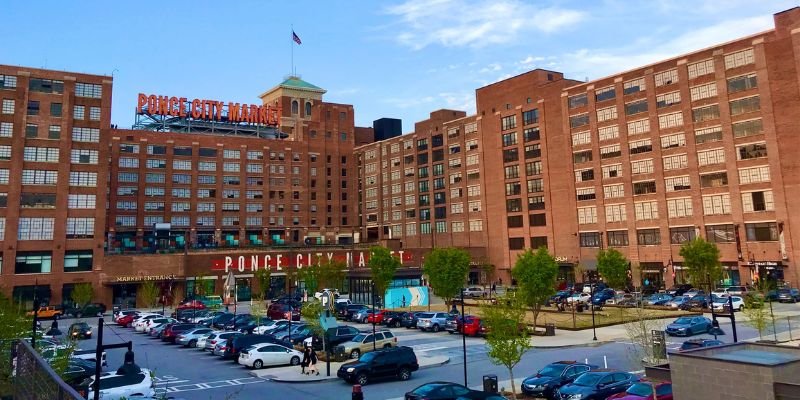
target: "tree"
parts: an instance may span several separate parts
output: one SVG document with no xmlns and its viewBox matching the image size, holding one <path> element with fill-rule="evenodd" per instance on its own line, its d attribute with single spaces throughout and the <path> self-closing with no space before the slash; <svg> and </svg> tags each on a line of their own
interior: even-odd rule
<svg viewBox="0 0 800 400">
<path fill-rule="evenodd" d="M 201 273 L 195 277 L 194 284 L 194 293 L 195 297 L 199 297 L 201 298 L 207 295 L 207 289 L 205 277 L 205 274 Z"/>
<path fill-rule="evenodd" d="M 31 337 L 32 318 L 26 316 L 24 311 L 10 299 L 4 296 L 0 290 L 0 356 L 3 360 L 0 364 L 0 397 L 5 396 L 10 396 L 13 391 L 13 373 L 11 359 L 12 349 L 16 340 L 22 337 Z"/>
<path fill-rule="evenodd" d="M 720 252 L 715 243 L 706 242 L 703 238 L 699 237 L 683 244 L 680 249 L 680 256 L 684 258 L 683 265 L 688 272 L 689 279 L 693 285 L 699 286 L 705 283 L 709 284 L 722 278 L 723 272 L 720 260 Z"/>
<path fill-rule="evenodd" d="M 522 301 L 532 309 L 535 328 L 539 312 L 543 306 L 555 292 L 555 284 L 558 273 L 558 265 L 552 255 L 550 255 L 545 247 L 541 247 L 535 251 L 529 249 L 519 255 L 512 271 L 513 277 L 517 280 L 519 288 L 518 292 L 522 297 Z"/>
<path fill-rule="evenodd" d="M 760 339 L 763 339 L 763 333 L 766 331 L 770 317 L 769 312 L 766 306 L 768 300 L 769 292 L 774 289 L 774 281 L 763 279 L 759 279 L 755 285 L 755 290 L 744 297 L 745 305 L 743 312 L 748 319 L 745 323 L 749 325 L 758 331 Z M 773 324 L 774 327 L 774 319 Z"/>
<path fill-rule="evenodd" d="M 461 249 L 453 248 L 435 248 L 429 253 L 425 259 L 423 267 L 423 272 L 428 276 L 429 284 L 438 296 L 443 298 L 445 303 L 449 305 L 452 299 L 460 295 L 461 290 L 466 282 L 470 267 L 470 257 L 469 253 Z"/>
<path fill-rule="evenodd" d="M 267 316 L 267 309 L 263 300 L 263 295 L 257 293 L 252 296 L 250 308 L 250 314 L 255 317 L 256 324 L 260 324 L 262 319 Z"/>
<path fill-rule="evenodd" d="M 653 343 L 653 330 L 663 330 L 665 323 L 661 320 L 649 318 L 648 310 L 643 308 L 643 304 L 639 304 L 637 307 L 626 309 L 619 309 L 620 313 L 629 312 L 630 316 L 624 325 L 625 331 L 631 344 L 630 353 L 633 362 L 641 364 L 644 366 L 657 364 L 660 361 L 655 358 L 660 355 L 655 353 Z"/>
<path fill-rule="evenodd" d="M 319 280 L 321 288 L 328 288 L 340 290 L 342 289 L 344 280 L 347 272 L 347 266 L 345 262 L 330 259 L 319 263 L 320 267 L 320 273 Z"/>
<path fill-rule="evenodd" d="M 508 369 L 511 381 L 512 398 L 516 400 L 516 390 L 514 381 L 513 368 L 518 364 L 525 353 L 532 348 L 525 321 L 526 310 L 521 299 L 515 296 L 510 296 L 498 299 L 497 305 L 481 308 L 482 321 L 486 324 L 488 332 L 486 339 L 488 350 L 488 355 L 493 364 L 504 366 Z"/>
<path fill-rule="evenodd" d="M 80 307 L 89 303 L 93 296 L 93 289 L 91 283 L 82 283 L 74 286 L 71 296 L 72 301 L 74 302 L 76 307 Z"/>
<path fill-rule="evenodd" d="M 263 297 L 267 296 L 270 288 L 271 282 L 271 270 L 266 267 L 265 268 L 259 269 L 254 273 L 255 278 L 259 284 L 259 287 Z"/>
<path fill-rule="evenodd" d="M 393 279 L 396 271 L 401 265 L 400 261 L 392 255 L 389 249 L 381 246 L 374 246 L 370 248 L 370 257 L 368 262 L 368 266 L 371 271 L 371 276 L 375 289 L 374 293 L 379 294 L 383 300 L 386 290 Z"/>
<path fill-rule="evenodd" d="M 615 288 L 626 288 L 628 277 L 628 262 L 622 253 L 612 248 L 605 250 L 599 250 L 597 257 L 597 269 L 599 273 L 610 287 Z"/>
<path fill-rule="evenodd" d="M 301 307 L 301 315 L 304 319 L 311 330 L 311 331 L 319 336 L 322 336 L 323 332 L 320 322 L 320 317 L 324 310 L 324 308 L 321 303 L 315 298 L 307 302 Z"/>
<path fill-rule="evenodd" d="M 150 281 L 145 281 L 140 285 L 138 293 L 140 297 L 142 303 L 146 305 L 149 308 L 155 308 L 158 301 L 160 289 L 154 282 Z"/>
<path fill-rule="evenodd" d="M 321 271 L 321 266 L 317 264 L 313 264 L 300 269 L 297 273 L 298 279 L 303 281 L 305 286 L 306 291 L 313 297 L 314 293 L 318 290 L 320 281 Z"/>
</svg>

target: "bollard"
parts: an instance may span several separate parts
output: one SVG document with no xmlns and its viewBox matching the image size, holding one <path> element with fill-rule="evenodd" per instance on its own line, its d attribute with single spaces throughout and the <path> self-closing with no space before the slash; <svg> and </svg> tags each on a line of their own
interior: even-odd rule
<svg viewBox="0 0 800 400">
<path fill-rule="evenodd" d="M 355 384 L 357 385 L 353 385 L 352 390 L 352 395 L 351 400 L 364 400 L 364 396 L 363 395 L 361 385 Z"/>
<path fill-rule="evenodd" d="M 794 340 L 793 339 L 792 336 L 792 332 L 790 318 L 792 317 L 787 317 L 787 322 L 789 334 L 790 341 Z"/>
</svg>

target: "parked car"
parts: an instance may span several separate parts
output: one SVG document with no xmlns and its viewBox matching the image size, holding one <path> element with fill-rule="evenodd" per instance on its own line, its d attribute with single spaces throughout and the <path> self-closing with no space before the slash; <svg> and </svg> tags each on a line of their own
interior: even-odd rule
<svg viewBox="0 0 800 400">
<path fill-rule="evenodd" d="M 480 391 L 471 389 L 459 384 L 448 382 L 437 381 L 424 384 L 410 391 L 405 393 L 404 400 L 451 400 L 455 399 L 474 400 L 504 400 L 506 398 L 499 394 Z"/>
<path fill-rule="evenodd" d="M 552 296 L 548 299 L 548 305 L 556 305 L 560 303 L 572 294 L 572 290 L 561 290 L 557 292 L 556 293 L 556 294 Z"/>
<path fill-rule="evenodd" d="M 563 386 L 556 391 L 558 398 L 563 399 L 599 400 L 604 399 L 612 395 L 623 392 L 634 383 L 638 382 L 639 378 L 631 373 L 604 369 L 586 372 L 577 377 L 574 381 Z"/>
<path fill-rule="evenodd" d="M 223 303 L 221 296 L 215 295 L 211 295 L 209 296 L 205 296 L 199 299 L 202 304 L 207 308 L 214 309 L 221 307 Z"/>
<path fill-rule="evenodd" d="M 487 332 L 487 329 L 483 322 L 480 318 L 472 316 L 467 316 L 464 321 L 462 329 L 464 335 L 476 337 L 477 336 L 485 336 Z"/>
<path fill-rule="evenodd" d="M 270 325 L 273 321 L 271 319 L 264 317 L 259 318 L 257 317 L 252 317 L 250 321 L 240 326 L 238 330 L 244 333 L 254 333 L 254 331 L 257 327 Z"/>
<path fill-rule="evenodd" d="M 382 324 L 388 327 L 394 327 L 398 328 L 402 326 L 402 318 L 405 313 L 404 312 L 390 311 L 385 311 L 383 319 Z"/>
<path fill-rule="evenodd" d="M 699 294 L 690 298 L 677 308 L 684 310 L 688 310 L 696 308 L 704 308 L 702 309 L 708 308 L 709 304 L 709 296 L 703 294 Z"/>
<path fill-rule="evenodd" d="M 274 320 L 264 319 L 259 325 L 254 328 L 252 333 L 257 334 L 269 334 L 274 330 L 289 325 L 289 321 L 284 319 Z"/>
<path fill-rule="evenodd" d="M 265 366 L 284 365 L 299 365 L 303 356 L 302 352 L 278 344 L 271 343 L 267 344 L 260 344 L 251 346 L 246 349 L 242 350 L 239 354 L 237 363 L 250 368 L 259 369 Z"/>
<path fill-rule="evenodd" d="M 77 318 L 81 318 L 84 316 L 99 316 L 104 315 L 107 309 L 105 305 L 101 303 L 89 303 L 81 307 L 74 307 L 67 310 L 67 314 Z"/>
<path fill-rule="evenodd" d="M 418 315 L 423 313 L 421 312 L 408 312 L 403 315 L 401 321 L 401 325 L 408 329 L 417 329 Z"/>
<path fill-rule="evenodd" d="M 175 343 L 178 335 L 182 333 L 200 327 L 196 324 L 176 323 L 167 326 L 164 330 L 161 335 L 161 340 L 171 343 Z"/>
<path fill-rule="evenodd" d="M 192 348 L 197 347 L 198 340 L 203 336 L 209 335 L 212 331 L 210 328 L 204 327 L 195 327 L 195 328 L 186 330 L 186 331 L 180 333 L 176 336 L 175 343 L 179 344 L 183 346 Z"/>
<path fill-rule="evenodd" d="M 673 296 L 665 293 L 657 293 L 651 295 L 644 299 L 644 305 L 662 306 L 666 304 L 673 299 Z"/>
<path fill-rule="evenodd" d="M 158 324 L 149 328 L 148 335 L 152 337 L 154 337 L 161 338 L 163 333 L 163 332 L 169 324 Z"/>
<path fill-rule="evenodd" d="M 176 320 L 172 318 L 164 317 L 157 314 L 146 316 L 134 322 L 133 327 L 136 332 L 144 333 L 148 333 L 150 327 L 156 324 L 171 323 L 176 322 Z"/>
<path fill-rule="evenodd" d="M 73 387 L 78 385 L 85 381 L 88 378 L 94 376 L 95 372 L 96 363 L 81 359 L 73 358 L 69 358 L 66 369 L 62 374 L 62 378 L 64 382 Z"/>
<path fill-rule="evenodd" d="M 682 294 L 681 296 L 677 296 L 673 297 L 673 299 L 666 303 L 666 306 L 668 306 L 672 308 L 679 308 L 686 302 L 691 298 Z"/>
<path fill-rule="evenodd" d="M 230 339 L 219 339 L 215 345 L 214 345 L 212 351 L 211 349 L 211 354 L 215 356 L 223 356 L 225 352 L 227 349 L 227 345 Z M 241 333 L 238 334 L 241 335 Z"/>
<path fill-rule="evenodd" d="M 666 327 L 666 333 L 671 336 L 691 336 L 695 334 L 708 333 L 712 328 L 712 323 L 710 319 L 701 316 L 687 317 L 680 317 Z"/>
<path fill-rule="evenodd" d="M 306 325 L 294 331 L 290 334 L 283 338 L 286 343 L 292 346 L 298 345 L 305 342 L 307 338 L 308 339 L 312 338 L 313 334 L 313 331 L 310 325 Z"/>
<path fill-rule="evenodd" d="M 689 350 L 706 347 L 716 346 L 725 344 L 722 341 L 714 339 L 704 339 L 690 339 L 683 342 L 679 350 L 680 351 L 684 351 Z"/>
<path fill-rule="evenodd" d="M 71 324 L 68 330 L 68 337 L 74 339 L 90 339 L 92 336 L 92 330 L 90 326 L 85 322 L 79 322 Z"/>
<path fill-rule="evenodd" d="M 198 300 L 190 300 L 179 304 L 176 308 L 176 312 L 177 310 L 192 309 L 199 310 L 203 310 L 207 308 L 204 303 Z"/>
<path fill-rule="evenodd" d="M 666 290 L 666 293 L 673 296 L 681 296 L 691 289 L 692 289 L 692 285 L 688 284 L 680 284 L 672 287 Z"/>
<path fill-rule="evenodd" d="M 351 321 L 353 320 L 353 316 L 361 310 L 370 308 L 369 306 L 362 304 L 350 304 L 341 309 L 337 316 L 341 319 Z"/>
<path fill-rule="evenodd" d="M 123 327 L 130 327 L 132 323 L 139 315 L 138 313 L 132 313 L 130 314 L 122 315 L 116 320 L 117 324 Z"/>
<path fill-rule="evenodd" d="M 268 344 L 280 344 L 275 338 L 266 335 L 244 334 L 242 335 L 235 336 L 229 339 L 225 351 L 224 349 L 223 359 L 230 359 L 236 362 L 239 358 L 239 353 L 245 349 L 255 345 Z"/>
<path fill-rule="evenodd" d="M 211 350 L 213 351 L 217 344 L 222 343 L 220 342 L 226 341 L 230 338 L 241 335 L 243 335 L 239 332 L 219 332 L 209 336 L 206 341 L 205 350 Z"/>
<path fill-rule="evenodd" d="M 215 335 L 213 329 L 212 331 L 204 335 L 199 336 L 196 343 L 194 347 L 200 350 L 201 351 L 205 351 L 206 343 L 209 337 L 213 335 Z"/>
<path fill-rule="evenodd" d="M 240 330 L 244 326 L 248 325 L 249 323 L 253 321 L 253 317 L 249 314 L 237 314 L 234 318 L 226 323 L 224 327 L 225 330 Z"/>
<path fill-rule="evenodd" d="M 524 379 L 521 386 L 523 394 L 534 397 L 543 397 L 548 399 L 552 399 L 557 389 L 564 385 L 572 382 L 583 373 L 597 369 L 597 366 L 581 363 L 574 361 L 559 361 L 546 366 L 533 375 Z"/>
<path fill-rule="evenodd" d="M 118 374 L 121 371 L 115 371 L 111 373 L 104 373 L 100 378 L 99 386 L 100 398 L 105 399 L 115 399 L 143 397 L 149 396 L 154 398 L 155 394 L 154 385 L 151 376 L 150 370 L 142 368 L 135 373 Z M 89 390 L 86 398 L 91 399 L 94 395 L 92 389 L 94 386 L 94 377 L 90 377 L 87 381 Z"/>
<path fill-rule="evenodd" d="M 730 302 L 732 302 L 734 312 L 735 311 L 741 311 L 745 308 L 745 303 L 743 298 L 739 296 L 729 296 L 719 298 L 719 297 L 714 300 L 713 305 L 714 311 L 725 312 L 729 312 Z"/>
<path fill-rule="evenodd" d="M 207 326 L 218 329 L 223 329 L 225 325 L 235 317 L 235 315 L 231 313 L 224 313 L 218 315 L 214 317 L 209 321 Z"/>
<path fill-rule="evenodd" d="M 381 330 L 374 334 L 370 332 L 362 332 L 355 336 L 352 340 L 342 343 L 334 348 L 335 355 L 344 356 L 353 359 L 358 359 L 362 354 L 378 349 L 397 346 L 397 338 L 388 330 Z"/>
<path fill-rule="evenodd" d="M 40 306 L 36 313 L 37 318 L 42 319 L 58 319 L 62 316 L 63 312 L 58 308 L 54 306 Z M 34 316 L 34 311 L 30 311 L 25 314 L 30 317 Z"/>
<path fill-rule="evenodd" d="M 598 292 L 596 292 L 592 298 L 592 305 L 603 305 L 608 300 L 615 296 L 615 291 L 609 288 L 605 288 Z"/>
<path fill-rule="evenodd" d="M 690 289 L 684 293 L 684 295 L 692 297 L 699 295 L 704 295 L 706 294 L 704 290 L 696 288 L 692 288 Z"/>
<path fill-rule="evenodd" d="M 729 290 L 727 287 L 720 287 L 713 290 L 712 291 L 712 295 L 714 295 L 720 297 L 726 297 L 730 295 Z"/>
<path fill-rule="evenodd" d="M 272 303 L 268 308 L 267 313 L 267 317 L 274 320 L 285 319 L 290 319 L 294 321 L 300 321 L 300 314 L 299 307 L 294 306 L 290 304 L 282 303 Z"/>
<path fill-rule="evenodd" d="M 643 380 L 633 384 L 624 392 L 608 397 L 607 400 L 654 400 L 653 393 L 653 389 L 655 386 L 655 400 L 671 400 L 673 399 L 671 382 L 661 382 L 649 380 Z"/>
<path fill-rule="evenodd" d="M 580 303 L 584 304 L 588 304 L 592 296 L 588 293 L 582 292 L 580 293 L 575 293 L 569 296 L 566 300 L 568 304 L 576 304 Z"/>
<path fill-rule="evenodd" d="M 388 310 L 376 310 L 366 316 L 366 323 L 369 323 L 382 324 L 385 314 Z"/>
<path fill-rule="evenodd" d="M 327 344 L 331 349 L 333 349 L 340 344 L 351 340 L 361 332 L 354 327 L 345 325 L 341 325 L 330 329 L 326 332 Z M 323 342 L 317 335 L 313 335 L 307 338 L 302 342 L 308 347 L 312 347 L 314 350 L 321 351 L 323 348 Z"/>
<path fill-rule="evenodd" d="M 352 315 L 350 319 L 350 320 L 354 322 L 367 323 L 367 322 L 369 315 L 379 310 L 370 308 L 365 308 L 359 310 L 353 314 Z"/>
<path fill-rule="evenodd" d="M 778 289 L 777 294 L 777 301 L 782 303 L 785 302 L 797 303 L 800 299 L 800 291 L 796 288 L 786 288 L 782 289 Z"/>
<path fill-rule="evenodd" d="M 140 312 L 137 310 L 121 310 L 114 313 L 113 318 L 114 322 L 119 322 L 119 319 L 125 316 L 138 314 Z"/>
<path fill-rule="evenodd" d="M 393 348 L 383 349 L 361 355 L 357 361 L 342 364 L 336 375 L 349 383 L 356 383 L 363 386 L 372 381 L 376 380 L 392 378 L 398 379 L 404 381 L 410 379 L 412 372 L 417 371 L 419 367 L 416 356 L 411 348 L 403 346 Z"/>
<path fill-rule="evenodd" d="M 462 323 L 461 322 L 461 316 L 451 314 L 447 317 L 444 328 L 448 333 L 453 334 L 457 332 L 460 332 Z"/>
<path fill-rule="evenodd" d="M 735 295 L 744 297 L 754 290 L 753 289 L 747 286 L 731 286 L 727 288 L 729 295 Z"/>
<path fill-rule="evenodd" d="M 422 313 L 417 316 L 418 319 L 417 326 L 421 331 L 425 331 L 430 330 L 434 332 L 438 332 L 445 327 L 446 321 L 449 314 L 442 312 L 438 312 L 434 313 Z"/>
<path fill-rule="evenodd" d="M 485 292 L 483 288 L 475 286 L 471 286 L 473 287 L 468 287 L 464 289 L 464 297 L 476 298 L 480 298 L 485 296 Z"/>
</svg>

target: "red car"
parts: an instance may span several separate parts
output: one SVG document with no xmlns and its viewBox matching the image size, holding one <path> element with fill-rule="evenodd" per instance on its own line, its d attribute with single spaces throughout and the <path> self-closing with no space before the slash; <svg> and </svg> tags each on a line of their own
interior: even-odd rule
<svg viewBox="0 0 800 400">
<path fill-rule="evenodd" d="M 607 398 L 607 400 L 653 400 L 653 386 L 655 386 L 656 398 L 658 400 L 673 400 L 672 387 L 671 382 L 663 382 L 644 379 L 643 380 L 633 384 L 624 392 L 613 395 Z"/>
<path fill-rule="evenodd" d="M 118 325 L 122 326 L 123 327 L 128 327 L 133 321 L 137 316 L 136 314 L 129 314 L 131 315 L 126 315 L 120 318 L 116 321 Z"/>
<path fill-rule="evenodd" d="M 197 300 L 193 300 L 182 303 L 175 309 L 177 310 L 190 309 L 201 310 L 206 309 L 206 305 L 201 302 Z"/>
<path fill-rule="evenodd" d="M 485 336 L 486 332 L 486 328 L 479 317 L 466 317 L 466 321 L 461 328 L 466 336 Z"/>
<path fill-rule="evenodd" d="M 380 310 L 375 313 L 369 314 L 367 316 L 367 323 L 371 323 L 380 324 L 383 322 L 385 313 L 388 310 Z"/>
</svg>

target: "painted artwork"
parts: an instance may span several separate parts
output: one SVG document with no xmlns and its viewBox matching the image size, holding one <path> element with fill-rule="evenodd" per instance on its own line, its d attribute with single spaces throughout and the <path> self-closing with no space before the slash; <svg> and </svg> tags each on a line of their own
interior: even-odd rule
<svg viewBox="0 0 800 400">
<path fill-rule="evenodd" d="M 414 286 L 416 287 L 396 288 L 388 289 L 386 292 L 386 296 L 384 304 L 386 308 L 391 309 L 400 307 L 419 306 L 425 306 L 429 304 L 428 288 L 423 286 Z"/>
</svg>

